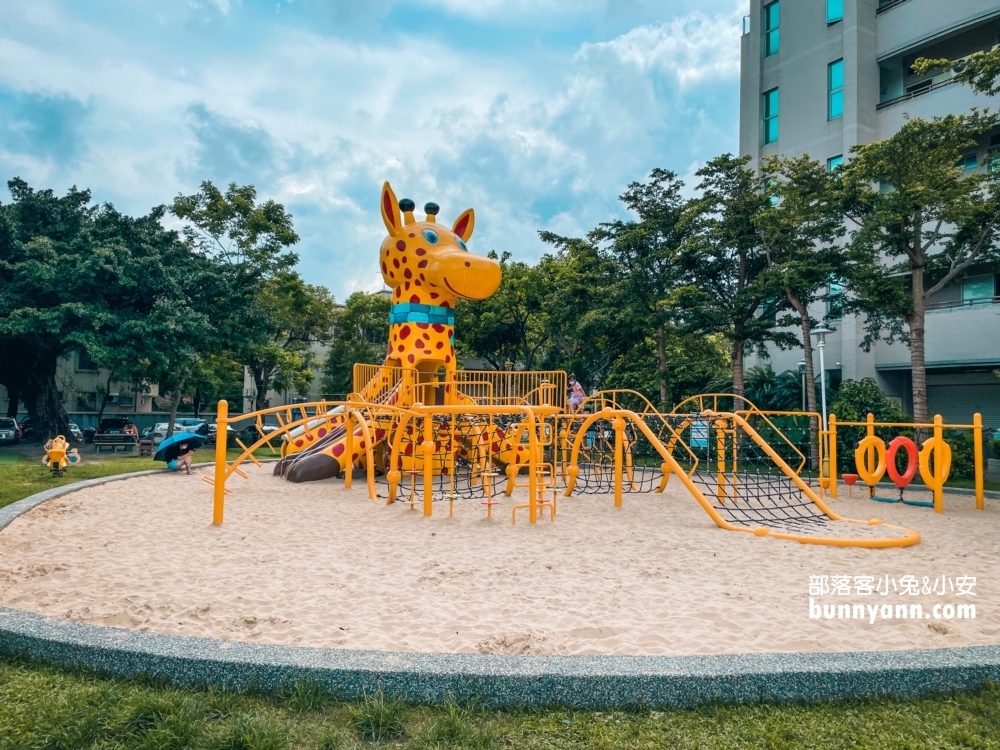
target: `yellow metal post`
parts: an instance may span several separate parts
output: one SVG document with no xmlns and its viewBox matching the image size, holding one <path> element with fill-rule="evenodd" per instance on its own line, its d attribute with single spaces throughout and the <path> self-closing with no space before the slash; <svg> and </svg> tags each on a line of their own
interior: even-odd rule
<svg viewBox="0 0 1000 750">
<path fill-rule="evenodd" d="M 612 423 L 615 435 L 614 482 L 615 507 L 619 508 L 622 507 L 623 456 L 623 432 L 625 424 L 624 419 L 620 416 L 616 416 Z"/>
<path fill-rule="evenodd" d="M 830 495 L 831 499 L 837 499 L 838 474 L 837 465 L 837 423 L 835 414 L 830 414 L 828 418 L 829 420 L 827 436 L 827 450 L 826 452 L 829 465 L 830 483 Z"/>
<path fill-rule="evenodd" d="M 435 442 L 433 428 L 433 418 L 429 412 L 425 412 L 424 417 L 422 450 L 424 458 L 424 516 L 428 517 L 432 516 L 433 490 L 433 457 L 435 450 Z"/>
<path fill-rule="evenodd" d="M 976 495 L 976 506 L 978 510 L 984 510 L 984 482 L 983 437 L 982 418 L 980 413 L 974 413 L 973 419 L 974 463 L 975 491 Z"/>
<path fill-rule="evenodd" d="M 217 415 L 216 422 L 217 426 L 216 439 L 213 517 L 213 524 L 218 525 L 223 524 L 226 469 L 228 401 L 220 400 L 217 407 Z"/>
<path fill-rule="evenodd" d="M 349 403 L 345 408 L 345 448 L 344 455 L 346 464 L 344 470 L 344 478 L 345 488 L 350 489 L 352 486 L 353 464 L 352 456 L 354 451 L 354 442 L 355 421 Z"/>
<path fill-rule="evenodd" d="M 935 472 L 942 474 L 942 480 L 934 490 L 934 511 L 939 514 L 943 512 L 943 472 L 940 472 L 940 467 L 935 466 Z M 934 418 L 933 436 L 937 445 L 940 446 L 943 442 L 943 419 L 939 413 Z"/>
</svg>

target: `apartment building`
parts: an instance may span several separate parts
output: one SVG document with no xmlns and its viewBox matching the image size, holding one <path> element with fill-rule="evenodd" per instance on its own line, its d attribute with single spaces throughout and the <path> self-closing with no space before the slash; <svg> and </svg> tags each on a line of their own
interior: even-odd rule
<svg viewBox="0 0 1000 750">
<path fill-rule="evenodd" d="M 852 146 L 892 136 L 908 118 L 928 118 L 968 112 L 973 106 L 1000 108 L 1000 99 L 989 99 L 954 81 L 952 72 L 917 77 L 910 68 L 917 57 L 959 59 L 1000 44 L 1000 0 L 752 0 L 741 43 L 740 152 L 756 160 L 769 155 L 797 156 L 806 153 L 833 168 L 848 156 Z M 967 277 L 934 297 L 927 318 L 926 350 L 929 411 L 964 423 L 978 410 L 988 426 L 1000 427 L 1000 367 L 1000 268 L 982 264 Z M 909 351 L 905 344 L 880 342 L 868 353 L 858 347 L 864 336 L 863 319 L 832 314 L 825 358 L 827 382 L 872 377 L 908 411 L 911 407 Z M 988 135 L 961 160 L 967 170 L 1000 169 L 1000 132 Z M 773 350 L 769 358 L 774 371 L 797 370 L 802 350 Z M 815 308 L 813 316 L 822 320 L 831 310 Z"/>
</svg>

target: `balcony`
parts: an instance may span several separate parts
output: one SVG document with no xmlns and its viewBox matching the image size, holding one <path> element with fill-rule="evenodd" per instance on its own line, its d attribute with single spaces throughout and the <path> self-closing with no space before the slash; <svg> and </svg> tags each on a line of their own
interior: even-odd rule
<svg viewBox="0 0 1000 750">
<path fill-rule="evenodd" d="M 957 300 L 937 303 L 929 306 L 926 322 L 925 356 L 928 368 L 935 369 L 954 367 L 986 366 L 993 367 L 1000 366 L 1000 295 L 988 298 Z M 910 368 L 910 352 L 907 346 L 899 342 L 889 345 L 881 341 L 875 348 L 875 365 L 878 370 L 901 370 Z"/>
<path fill-rule="evenodd" d="M 905 0 L 894 2 L 881 3 L 878 12 L 876 56 L 881 64 L 886 58 L 899 55 L 948 37 L 958 32 L 963 33 L 968 27 L 978 25 L 1000 15 L 1000 10 L 995 3 L 982 0 L 948 0 L 946 5 L 939 0 Z"/>
</svg>

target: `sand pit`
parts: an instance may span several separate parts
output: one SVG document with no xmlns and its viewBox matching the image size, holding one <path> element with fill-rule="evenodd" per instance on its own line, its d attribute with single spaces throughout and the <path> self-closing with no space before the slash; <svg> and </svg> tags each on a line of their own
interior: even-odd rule
<svg viewBox="0 0 1000 750">
<path fill-rule="evenodd" d="M 721 531 L 676 482 L 662 495 L 626 495 L 624 508 L 615 510 L 609 497 L 563 498 L 555 523 L 510 525 L 508 500 L 488 520 L 477 502 L 457 503 L 453 519 L 442 503 L 431 520 L 403 505 L 372 504 L 361 487 L 347 491 L 340 480 L 294 485 L 251 467 L 249 480 L 233 480 L 224 527 L 211 527 L 211 489 L 198 476 L 152 475 L 88 488 L 45 503 L 0 531 L 0 604 L 62 618 L 163 633 L 318 647 L 433 652 L 541 654 L 697 654 L 763 652 L 896 650 L 1000 643 L 1000 622 L 997 617 L 1000 503 L 988 500 L 986 511 L 976 511 L 971 496 L 947 496 L 943 516 L 921 508 L 878 504 L 862 498 L 834 500 L 837 512 L 856 519 L 876 516 L 921 532 L 922 543 L 906 549 L 870 550 L 821 547 Z M 976 604 L 976 619 L 819 619 L 810 619 L 810 576 L 851 576 L 852 594 L 812 597 L 819 604 L 918 605 L 930 616 L 935 605 Z M 902 587 L 905 575 L 929 584 L 918 594 L 857 595 L 854 576 L 867 576 Z M 946 588 L 960 577 L 975 577 L 974 598 Z M 945 593 L 932 591 L 945 578 Z"/>
</svg>

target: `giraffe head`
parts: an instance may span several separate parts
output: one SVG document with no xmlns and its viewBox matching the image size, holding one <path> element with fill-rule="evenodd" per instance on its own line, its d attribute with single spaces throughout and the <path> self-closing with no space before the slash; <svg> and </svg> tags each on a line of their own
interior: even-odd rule
<svg viewBox="0 0 1000 750">
<path fill-rule="evenodd" d="M 455 367 L 454 336 L 454 307 L 458 299 L 479 300 L 487 298 L 498 289 L 502 270 L 495 260 L 470 253 L 465 243 L 472 235 L 475 219 L 473 210 L 469 209 L 461 214 L 450 229 L 437 223 L 438 206 L 432 202 L 425 205 L 426 221 L 417 221 L 413 215 L 415 204 L 410 200 L 398 201 L 387 181 L 383 186 L 380 203 L 382 216 L 388 233 L 380 248 L 380 267 L 384 281 L 393 291 L 391 302 L 389 359 L 398 360 L 402 365 L 430 369 L 442 366 L 449 370 Z"/>
</svg>

